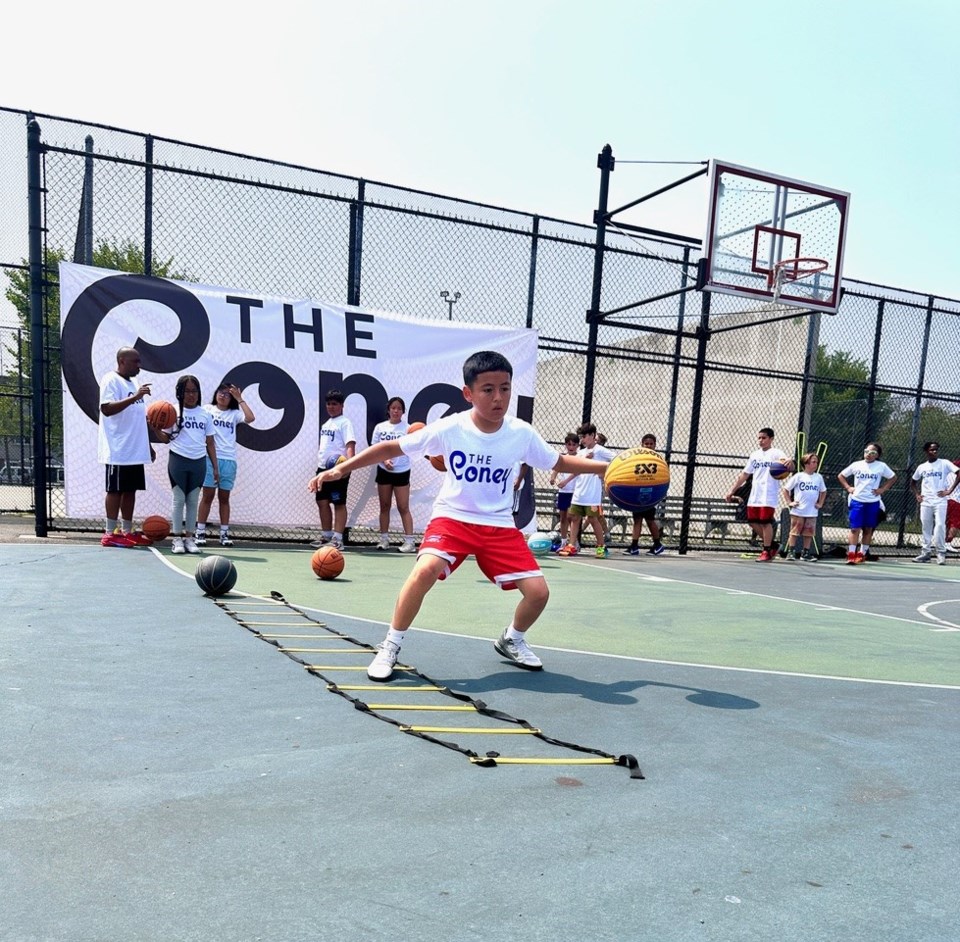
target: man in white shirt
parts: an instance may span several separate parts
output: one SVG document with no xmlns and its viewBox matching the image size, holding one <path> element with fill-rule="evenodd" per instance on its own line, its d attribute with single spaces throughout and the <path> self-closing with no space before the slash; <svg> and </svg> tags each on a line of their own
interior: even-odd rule
<svg viewBox="0 0 960 942">
<path fill-rule="evenodd" d="M 779 502 L 779 481 L 771 476 L 770 469 L 773 464 L 782 464 L 793 470 L 793 464 L 782 451 L 773 446 L 774 430 L 765 426 L 758 431 L 759 449 L 752 453 L 726 498 L 728 502 L 736 501 L 735 492 L 752 475 L 752 483 L 747 505 L 747 521 L 761 541 L 763 550 L 757 560 L 764 562 L 773 561 L 776 555 L 776 548 L 773 544 L 773 521 Z"/>
<path fill-rule="evenodd" d="M 123 347 L 117 353 L 117 367 L 101 379 L 99 394 L 98 460 L 106 469 L 105 531 L 101 541 L 101 546 L 125 548 L 152 543 L 142 534 L 133 531 L 133 520 L 137 491 L 146 488 L 144 464 L 155 459 L 155 453 L 149 441 L 144 397 L 151 394 L 151 383 L 139 384 L 132 379 L 140 373 L 141 355 L 134 347 Z"/>
<path fill-rule="evenodd" d="M 946 563 L 946 543 L 945 539 L 948 498 L 955 489 L 960 478 L 957 465 L 939 457 L 940 444 L 936 441 L 928 441 L 922 446 L 928 460 L 919 465 L 912 476 L 910 487 L 920 507 L 922 538 L 921 553 L 915 558 L 914 562 L 928 562 L 936 550 L 938 565 Z"/>
</svg>

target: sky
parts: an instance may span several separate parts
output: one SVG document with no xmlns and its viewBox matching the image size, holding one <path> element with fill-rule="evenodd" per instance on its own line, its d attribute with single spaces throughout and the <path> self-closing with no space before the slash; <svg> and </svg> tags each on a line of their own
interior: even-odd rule
<svg viewBox="0 0 960 942">
<path fill-rule="evenodd" d="M 109 0 L 81 4 L 54 0 L 37 7 L 18 3 L 4 13 L 5 54 L 0 59 L 0 105 L 93 122 L 578 222 L 591 223 L 599 186 L 596 154 L 609 142 L 618 163 L 611 180 L 610 206 L 621 206 L 696 168 L 629 161 L 701 161 L 716 158 L 851 192 L 845 276 L 960 299 L 954 258 L 960 202 L 960 56 L 960 5 L 953 0 L 762 3 L 755 0 L 607 0 L 598 3 L 567 0 L 360 0 L 231 4 L 176 0 L 138 7 Z M 622 217 L 629 222 L 702 237 L 706 219 L 706 185 L 701 179 Z"/>
</svg>

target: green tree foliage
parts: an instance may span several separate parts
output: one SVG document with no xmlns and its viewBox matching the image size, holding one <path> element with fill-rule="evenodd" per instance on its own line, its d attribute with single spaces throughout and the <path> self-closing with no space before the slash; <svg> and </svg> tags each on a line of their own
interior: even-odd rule
<svg viewBox="0 0 960 942">
<path fill-rule="evenodd" d="M 50 448 L 54 455 L 62 454 L 62 402 L 61 379 L 59 263 L 69 256 L 63 248 L 52 248 L 45 251 L 44 262 L 46 285 L 44 304 L 44 346 L 45 386 L 48 392 L 47 419 L 50 429 Z M 16 310 L 20 329 L 13 331 L 5 344 L 11 362 L 19 364 L 20 376 L 6 376 L 0 392 L 9 385 L 30 391 L 32 373 L 30 315 L 30 281 L 25 260 L 23 270 L 8 270 L 4 272 L 8 282 L 4 295 Z M 119 244 L 101 240 L 92 251 L 92 262 L 95 267 L 133 273 L 142 273 L 144 269 L 144 255 L 142 247 L 131 241 Z M 0 435 L 19 435 L 21 427 L 30 430 L 29 399 L 8 398 L 0 395 Z M 164 262 L 153 260 L 153 272 L 156 276 L 184 279 L 182 275 L 174 274 L 172 258 Z"/>
<path fill-rule="evenodd" d="M 894 397 L 888 392 L 875 391 L 871 416 L 869 397 L 869 365 L 846 351 L 828 351 L 825 345 L 819 344 L 817 354 L 812 409 L 810 444 L 811 451 L 820 440 L 828 443 L 828 468 L 841 469 L 861 456 L 863 444 L 870 438 L 881 438 L 884 429 L 896 411 Z"/>
</svg>

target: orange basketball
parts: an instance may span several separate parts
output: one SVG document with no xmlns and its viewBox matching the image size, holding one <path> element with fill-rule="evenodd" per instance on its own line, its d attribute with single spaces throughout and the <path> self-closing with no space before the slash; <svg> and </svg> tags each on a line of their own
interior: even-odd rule
<svg viewBox="0 0 960 942">
<path fill-rule="evenodd" d="M 169 536 L 171 529 L 170 523 L 163 517 L 159 515 L 152 515 L 145 518 L 142 524 L 141 529 L 145 536 L 156 542 L 164 540 Z"/>
<path fill-rule="evenodd" d="M 327 545 L 316 550 L 312 555 L 311 565 L 314 572 L 321 580 L 331 580 L 336 578 L 343 570 L 345 562 L 343 555 L 335 546 Z"/>
<path fill-rule="evenodd" d="M 176 423 L 177 417 L 177 410 L 170 402 L 163 400 L 157 400 L 147 405 L 146 414 L 148 424 L 155 429 L 164 430 L 172 427 Z"/>
<path fill-rule="evenodd" d="M 447 468 L 443 456 L 427 456 L 427 459 L 436 470 L 442 472 L 446 472 Z"/>
<path fill-rule="evenodd" d="M 407 434 L 413 433 L 425 427 L 425 423 L 421 422 L 412 422 L 408 427 Z"/>
</svg>

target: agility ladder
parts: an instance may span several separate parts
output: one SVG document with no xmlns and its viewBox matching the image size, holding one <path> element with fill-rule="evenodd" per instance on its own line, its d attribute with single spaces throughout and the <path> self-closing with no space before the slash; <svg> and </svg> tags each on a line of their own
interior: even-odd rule
<svg viewBox="0 0 960 942">
<path fill-rule="evenodd" d="M 336 631 L 285 599 L 281 593 L 272 591 L 269 598 L 213 599 L 214 603 L 243 627 L 326 683 L 326 689 L 344 698 L 359 710 L 396 727 L 402 732 L 461 753 L 474 765 L 485 767 L 504 765 L 609 765 L 626 768 L 633 779 L 644 779 L 636 758 L 631 755 L 614 756 L 601 750 L 553 738 L 524 720 L 492 708 L 482 701 L 452 690 L 409 665 L 397 664 L 394 671 L 404 678 L 416 679 L 417 683 L 384 684 L 342 683 L 327 677 L 328 673 L 366 671 L 366 664 L 312 664 L 300 656 L 306 654 L 344 655 L 358 652 L 375 653 L 375 648 L 342 632 Z M 528 735 L 554 746 L 585 754 L 577 758 L 503 756 L 495 750 L 480 754 L 457 743 L 440 738 L 438 734 L 478 735 Z M 450 712 L 479 715 L 506 725 L 498 726 L 453 726 L 410 724 L 388 715 L 394 712 Z M 367 702 L 355 693 L 366 694 L 373 691 L 381 693 L 428 694 L 454 700 L 456 704 Z M 299 647 L 297 643 L 332 639 L 339 643 L 333 647 Z"/>
</svg>

